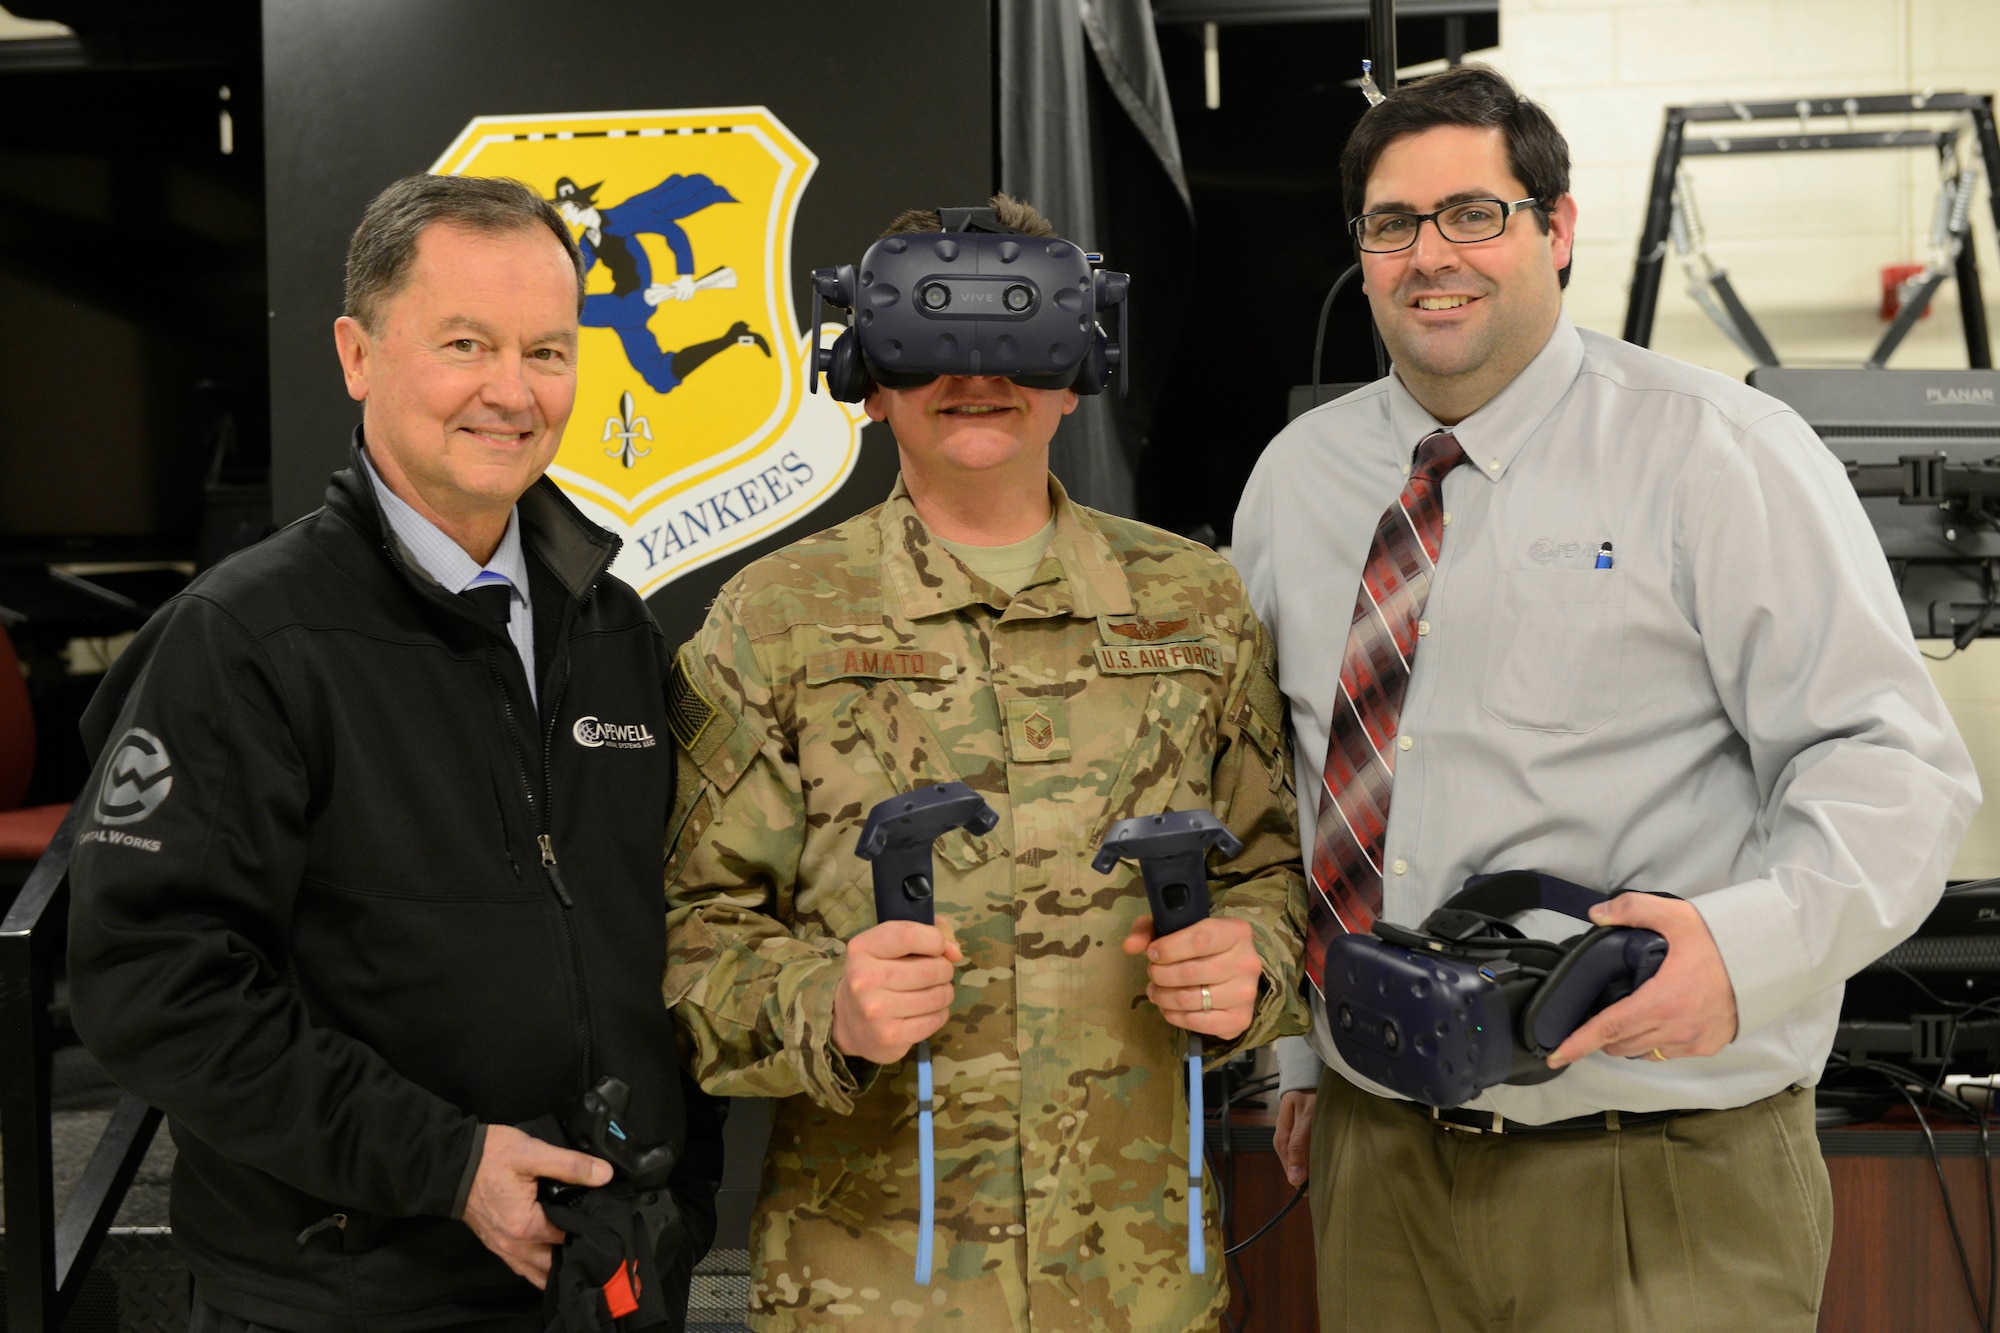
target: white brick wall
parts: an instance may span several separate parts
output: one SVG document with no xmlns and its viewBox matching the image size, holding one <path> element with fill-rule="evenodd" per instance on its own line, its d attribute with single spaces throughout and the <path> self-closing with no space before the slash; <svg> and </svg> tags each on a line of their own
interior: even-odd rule
<svg viewBox="0 0 2000 1333">
<path fill-rule="evenodd" d="M 1926 89 L 1989 92 L 2000 89 L 2000 0 L 1501 0 L 1501 47 L 1491 60 L 1555 115 L 1571 145 L 1581 228 L 1568 306 L 1580 324 L 1614 333 L 1620 330 L 1665 105 L 1700 101 L 1816 97 Z M 1935 161 L 1926 150 L 1695 159 L 1690 168 L 1712 255 L 1771 334 L 1780 355 L 1859 360 L 1881 329 L 1874 321 L 1881 265 L 1922 262 L 1936 189 Z M 1677 257 L 1668 256 L 1654 346 L 1738 375 L 1748 365 L 1706 322 L 1687 295 Z M 1892 362 L 1896 365 L 1963 365 L 1955 292 L 1948 282 L 1929 320 Z M 1983 186 L 1974 223 L 1991 320 L 2000 328 L 2000 274 Z M 1759 133 L 1782 133 L 1794 123 L 1765 122 Z"/>
</svg>

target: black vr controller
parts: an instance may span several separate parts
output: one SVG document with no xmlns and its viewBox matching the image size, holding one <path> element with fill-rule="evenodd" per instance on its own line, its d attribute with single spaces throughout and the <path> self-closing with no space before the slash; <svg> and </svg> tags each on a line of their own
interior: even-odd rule
<svg viewBox="0 0 2000 1333">
<path fill-rule="evenodd" d="M 822 371 L 834 399 L 858 403 L 876 382 L 892 389 L 919 386 L 939 376 L 1004 376 L 1028 387 L 1100 394 L 1116 371 L 1122 395 L 1129 386 L 1129 275 L 1092 268 L 1100 258 L 1063 239 L 1023 235 L 1000 223 L 991 208 L 940 209 L 942 232 L 891 235 L 868 248 L 860 264 L 814 269 L 813 337 L 817 341 L 822 304 L 855 311 L 851 326 L 829 347 L 817 347 L 809 389 L 815 392 Z M 1117 340 L 1107 337 L 1095 317 L 1115 306 L 1120 308 Z"/>
<path fill-rule="evenodd" d="M 1206 918 L 1210 913 L 1206 864 L 1208 849 L 1219 845 L 1228 858 L 1241 853 L 1241 841 L 1208 810 L 1191 810 L 1130 818 L 1113 823 L 1092 860 L 1092 868 L 1101 874 L 1110 873 L 1121 858 L 1138 859 L 1150 903 L 1155 937 L 1164 937 Z"/>
<path fill-rule="evenodd" d="M 584 1092 L 559 1115 L 522 1127 L 533 1135 L 608 1161 L 614 1168 L 613 1182 L 642 1192 L 664 1187 L 673 1169 L 677 1155 L 668 1144 L 642 1145 L 634 1140 L 624 1123 L 630 1103 L 630 1089 L 621 1079 L 606 1076 Z M 571 1202 L 588 1192 L 591 1187 L 541 1179 L 539 1197 L 545 1202 Z M 560 1134 L 549 1132 L 559 1126 Z"/>
<path fill-rule="evenodd" d="M 1220 846 L 1228 858 L 1241 853 L 1241 841 L 1208 810 L 1200 809 L 1129 818 L 1112 824 L 1090 864 L 1100 874 L 1110 873 L 1122 858 L 1138 859 L 1148 896 L 1155 938 L 1164 938 L 1210 916 L 1206 857 L 1210 848 Z M 1199 1033 L 1186 1034 L 1188 1133 L 1188 1235 L 1190 1271 L 1205 1273 L 1202 1203 L 1204 1110 L 1202 1101 L 1203 1043 Z"/>
<path fill-rule="evenodd" d="M 611 1182 L 598 1188 L 541 1178 L 537 1194 L 549 1222 L 565 1233 L 567 1240 L 554 1251 L 544 1294 L 543 1318 L 548 1328 L 563 1333 L 630 1333 L 668 1326 L 672 1321 L 658 1277 L 656 1254 L 667 1228 L 679 1226 L 679 1209 L 667 1185 L 677 1155 L 668 1144 L 645 1145 L 636 1141 L 626 1123 L 630 1100 L 629 1087 L 616 1077 L 604 1077 L 559 1113 L 519 1126 L 533 1136 L 601 1158 L 615 1168 Z"/>
<path fill-rule="evenodd" d="M 1540 872 L 1514 871 L 1473 877 L 1414 931 L 1378 920 L 1371 935 L 1342 935 L 1332 941 L 1325 964 L 1325 998 L 1336 1048 L 1357 1073 L 1417 1101 L 1441 1108 L 1456 1107 L 1496 1084 L 1534 1085 L 1558 1076 L 1545 1058 L 1591 1016 L 1633 992 L 1657 972 L 1667 953 L 1667 941 L 1653 930 L 1600 926 L 1559 943 L 1529 939 L 1504 918 L 1539 907 L 1588 921 L 1588 910 L 1610 896 Z"/>
<path fill-rule="evenodd" d="M 933 842 L 944 833 L 960 826 L 982 835 L 996 826 L 999 818 L 983 798 L 963 783 L 950 782 L 923 787 L 881 802 L 871 809 L 856 847 L 856 855 L 870 861 L 878 922 L 905 920 L 934 925 Z"/>
<path fill-rule="evenodd" d="M 934 925 L 935 891 L 932 855 L 934 840 L 949 830 L 964 827 L 976 834 L 986 834 L 998 824 L 998 816 L 983 798 L 963 783 L 951 782 L 923 787 L 880 802 L 871 809 L 856 847 L 856 854 L 870 861 L 878 922 L 905 920 Z M 917 1072 L 917 1120 L 919 1163 L 919 1221 L 914 1273 L 916 1283 L 927 1286 L 931 1278 L 934 1252 L 935 1180 L 933 1081 L 929 1041 L 923 1039 L 911 1049 Z"/>
</svg>

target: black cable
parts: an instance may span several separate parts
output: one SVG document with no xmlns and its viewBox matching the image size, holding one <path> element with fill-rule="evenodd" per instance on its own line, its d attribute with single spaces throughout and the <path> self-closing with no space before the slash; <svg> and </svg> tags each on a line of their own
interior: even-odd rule
<svg viewBox="0 0 2000 1333">
<path fill-rule="evenodd" d="M 1996 1226 L 1995 1192 L 1992 1176 L 1993 1163 L 1989 1130 L 1991 1087 L 1989 1082 L 1987 1105 L 1977 1108 L 1977 1126 L 1980 1138 L 1982 1169 L 1982 1189 L 1987 1215 L 1988 1284 L 1985 1316 L 1981 1324 L 1986 1333 L 1994 1333 L 1994 1321 L 2000 1310 L 1996 1305 L 1996 1295 L 2000 1295 L 2000 1227 Z M 1960 1022 L 1979 1010 L 1992 1007 L 1995 1001 L 1988 1000 L 1959 1006 L 1942 1001 L 1947 1007 L 1962 1010 L 1949 1015 L 1941 1059 L 1935 1076 L 1928 1086 L 1933 1093 L 1955 1103 L 1969 1114 L 1975 1109 L 1968 1099 L 1948 1091 L 1944 1086 Z M 1934 1000 L 1939 998 L 1904 968 L 1892 967 Z M 1979 1307 L 1974 1300 L 1975 1316 Z"/>
<path fill-rule="evenodd" d="M 1334 299 L 1350 279 L 1359 273 L 1361 265 L 1358 261 L 1351 265 L 1337 277 L 1324 300 L 1317 323 L 1311 380 L 1311 400 L 1309 407 L 1320 406 L 1319 391 L 1321 380 L 1321 365 L 1326 327 Z M 1378 336 L 1378 365 L 1380 360 Z"/>
<path fill-rule="evenodd" d="M 1988 1278 L 1985 1333 L 1994 1333 L 1994 1321 L 2000 1305 L 1996 1305 L 1996 1296 L 2000 1296 L 2000 1231 L 1996 1231 L 1995 1193 L 1992 1175 L 1993 1164 L 1989 1134 L 1990 1086 L 1988 1105 L 1980 1107 L 1979 1124 L 1983 1181 L 1988 1223 Z"/>
<path fill-rule="evenodd" d="M 1966 649 L 1972 641 L 1980 636 L 1988 618 L 2000 605 L 2000 584 L 1991 583 L 1991 571 L 1989 566 L 1987 573 L 1989 588 L 1987 600 L 1973 620 L 1952 634 L 1952 648 L 1943 655 L 1921 652 L 1922 656 L 1934 661 L 1946 661 Z"/>
<path fill-rule="evenodd" d="M 1244 1307 L 1243 1313 L 1246 1326 L 1250 1315 L 1250 1292 L 1242 1277 L 1240 1266 L 1232 1262 L 1233 1251 L 1227 1248 L 1231 1222 L 1230 1187 L 1224 1183 L 1223 1173 L 1217 1168 L 1212 1154 L 1203 1151 L 1208 1174 L 1217 1184 L 1219 1221 L 1225 1246 L 1223 1253 L 1226 1271 L 1232 1274 L 1237 1289 L 1242 1292 Z M 1237 1333 L 1238 1327 L 1228 1307 L 1224 1308 L 1222 1318 L 1230 1333 Z"/>
<path fill-rule="evenodd" d="M 1243 1320 L 1242 1328 L 1246 1329 L 1250 1328 L 1251 1310 L 1251 1290 L 1243 1271 L 1241 1260 L 1232 1252 L 1225 1248 L 1223 1257 L 1236 1291 L 1241 1292 Z M 1229 1321 L 1232 1331 L 1238 1327 L 1232 1317 Z"/>
<path fill-rule="evenodd" d="M 1222 1136 L 1224 1160 L 1230 1166 L 1227 1174 L 1216 1169 L 1213 1158 L 1204 1153 L 1209 1173 L 1217 1182 L 1219 1194 L 1219 1211 L 1224 1247 L 1223 1255 L 1238 1289 L 1243 1293 L 1243 1313 L 1246 1326 L 1250 1317 L 1250 1288 L 1243 1276 L 1238 1254 L 1273 1230 L 1305 1195 L 1309 1182 L 1302 1182 L 1287 1202 L 1251 1235 L 1240 1243 L 1230 1244 L 1233 1227 L 1234 1163 L 1233 1142 L 1229 1132 L 1229 1109 L 1234 1096 L 1263 1084 L 1274 1084 L 1279 1080 L 1276 1075 L 1253 1081 L 1242 1089 L 1232 1089 L 1225 1078 L 1222 1105 Z M 1223 1318 L 1233 1333 L 1237 1326 L 1226 1309 Z"/>
<path fill-rule="evenodd" d="M 1991 1333 L 1990 1307 L 1982 1308 L 1953 1204 L 1950 1189 L 1943 1170 L 1940 1150 L 1922 1106 L 1910 1092 L 1904 1080 L 1912 1073 L 1886 1063 L 1845 1059 L 1845 1067 L 1875 1073 L 1891 1084 L 1913 1110 L 1925 1139 L 1938 1183 L 1947 1221 L 1966 1290 L 1978 1327 Z M 1961 1101 L 1960 1105 L 1970 1112 L 1969 1105 Z M 1922 1079 L 1910 1079 L 1922 1086 Z"/>
<path fill-rule="evenodd" d="M 1977 1109 L 1977 1126 L 1980 1137 L 1982 1188 L 1987 1217 L 1988 1282 L 1985 1315 L 1980 1324 L 1986 1333 L 1995 1333 L 1995 1319 L 2000 1316 L 2000 1218 L 1996 1218 L 1996 1208 L 1991 1137 L 1989 1130 L 1993 1089 L 1989 1080 L 1986 1102 Z M 1969 1003 L 1944 1000 L 1908 969 L 1896 964 L 1888 967 L 1940 1007 L 1950 1010 L 1940 1063 L 1929 1085 L 1930 1090 L 1957 1103 L 1968 1112 L 1975 1110 L 1967 1099 L 1950 1093 L 1943 1085 L 1951 1061 L 1960 1024 L 1981 1010 L 1992 1011 L 2000 1001 L 1990 999 Z M 1970 881 L 1959 890 L 1981 888 L 2000 881 Z M 1976 1317 L 1979 1302 L 1973 1301 Z M 1949 1216 L 1949 1197 L 1945 1200 Z"/>
<path fill-rule="evenodd" d="M 1954 1011 L 1957 1017 L 1968 1017 L 1982 1009 L 1989 1009 L 2000 1003 L 2000 996 L 1977 1002 L 1949 999 L 1939 995 L 1908 969 L 1899 964 L 1882 963 L 1883 970 L 1895 973 L 1923 993 L 1926 998 L 1943 1008 Z"/>
<path fill-rule="evenodd" d="M 1244 1098 L 1256 1096 L 1273 1090 L 1279 1081 L 1277 1075 L 1250 1081 L 1235 1089 L 1231 1097 L 1239 1104 L 1244 1104 Z"/>
<path fill-rule="evenodd" d="M 1225 1250 L 1225 1256 L 1232 1256 L 1260 1239 L 1280 1223 L 1305 1194 L 1310 1182 L 1301 1183 L 1284 1206 L 1245 1240 Z"/>
<path fill-rule="evenodd" d="M 1242 1292 L 1244 1326 L 1249 1324 L 1251 1299 L 1249 1290 L 1241 1275 L 1240 1265 L 1233 1266 L 1228 1248 L 1233 1222 L 1233 1198 L 1235 1185 L 1233 1139 L 1231 1128 L 1231 1108 L 1235 1094 L 1226 1067 L 1221 1072 L 1223 1096 L 1221 1106 L 1221 1133 L 1223 1157 L 1228 1169 L 1226 1173 L 1216 1171 L 1211 1161 L 1209 1171 L 1215 1179 L 1220 1193 L 1219 1218 L 1224 1246 L 1225 1273 L 1234 1273 L 1236 1288 Z M 1225 1306 L 1223 1317 L 1231 1333 L 1235 1333 L 1238 1327 L 1230 1310 Z"/>
</svg>

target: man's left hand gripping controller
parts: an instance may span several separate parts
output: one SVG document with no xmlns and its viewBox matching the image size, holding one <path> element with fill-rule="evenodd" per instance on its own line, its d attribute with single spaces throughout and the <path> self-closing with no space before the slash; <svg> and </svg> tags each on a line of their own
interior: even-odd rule
<svg viewBox="0 0 2000 1333">
<path fill-rule="evenodd" d="M 967 785 L 953 782 L 927 786 L 877 804 L 869 813 L 855 852 L 870 861 L 878 922 L 905 920 L 934 926 L 935 884 L 932 851 L 936 837 L 961 826 L 981 835 L 996 827 L 999 815 Z M 915 1282 L 927 1286 L 932 1272 L 935 1194 L 931 1051 L 926 1040 L 915 1046 L 919 1088 L 920 1224 L 915 1265 Z"/>
<path fill-rule="evenodd" d="M 1241 841 L 1208 810 L 1191 810 L 1125 819 L 1111 826 L 1091 864 L 1098 873 L 1110 873 L 1122 858 L 1138 859 L 1147 892 L 1156 938 L 1172 934 L 1207 918 L 1210 913 L 1206 861 L 1209 848 L 1219 846 L 1228 858 L 1242 851 Z M 1192 1273 L 1206 1272 L 1201 1193 L 1203 1168 L 1202 1042 L 1198 1033 L 1186 1038 L 1189 1121 L 1189 1260 Z"/>
</svg>

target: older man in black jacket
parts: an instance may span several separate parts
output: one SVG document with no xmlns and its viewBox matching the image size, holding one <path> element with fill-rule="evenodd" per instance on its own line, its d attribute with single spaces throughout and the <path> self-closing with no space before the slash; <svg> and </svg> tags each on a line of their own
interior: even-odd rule
<svg viewBox="0 0 2000 1333">
<path fill-rule="evenodd" d="M 565 225 L 546 202 L 514 182 L 413 176 L 378 196 L 354 236 L 337 342 L 349 392 L 364 408 L 350 467 L 334 475 L 325 507 L 211 571 L 157 616 L 114 669 L 85 721 L 99 760 L 74 862 L 71 973 L 78 1030 L 116 1080 L 169 1113 L 179 1151 L 172 1198 L 174 1234 L 195 1275 L 197 1329 L 536 1330 L 556 1232 L 537 1202 L 538 1179 L 603 1185 L 611 1167 L 513 1128 L 562 1108 L 606 1074 L 633 1088 L 626 1132 L 682 1150 L 673 1185 L 683 1222 L 663 1238 L 672 1309 L 684 1309 L 686 1272 L 712 1235 L 719 1134 L 698 1092 L 686 1100 L 658 982 L 663 968 L 662 839 L 675 781 L 665 702 L 671 652 L 638 596 L 606 572 L 618 546 L 543 479 L 573 404 L 582 265 Z"/>
</svg>

